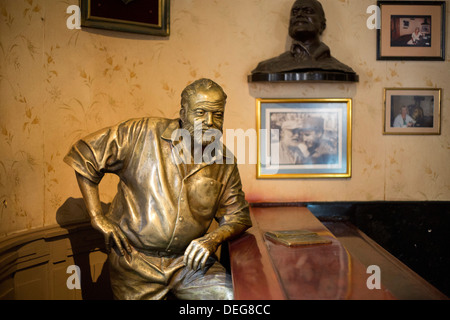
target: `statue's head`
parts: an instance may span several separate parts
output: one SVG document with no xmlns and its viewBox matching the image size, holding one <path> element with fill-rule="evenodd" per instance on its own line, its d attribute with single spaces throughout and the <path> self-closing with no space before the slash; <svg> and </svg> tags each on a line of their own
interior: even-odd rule
<svg viewBox="0 0 450 320">
<path fill-rule="evenodd" d="M 223 128 L 224 114 L 225 107 L 227 96 L 220 85 L 209 79 L 199 79 L 186 87 L 181 94 L 181 101 L 180 118 L 182 122 L 182 128 L 188 130 L 195 141 L 204 145 L 211 141 L 208 137 L 206 131 L 211 129 L 220 131 L 221 134 Z M 201 126 L 201 130 L 194 130 L 196 125 Z"/>
<path fill-rule="evenodd" d="M 320 2 L 316 0 L 296 0 L 291 9 L 289 29 L 289 35 L 294 39 L 300 41 L 316 38 L 322 34 L 326 27 L 326 20 L 323 8 Z"/>
</svg>

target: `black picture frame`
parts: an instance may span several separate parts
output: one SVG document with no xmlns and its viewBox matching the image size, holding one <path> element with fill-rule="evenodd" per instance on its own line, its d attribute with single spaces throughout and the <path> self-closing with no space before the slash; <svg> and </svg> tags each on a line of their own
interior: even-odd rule
<svg viewBox="0 0 450 320">
<path fill-rule="evenodd" d="M 81 10 L 81 27 L 97 28 L 117 31 L 152 35 L 157 36 L 170 36 L 170 0 L 80 0 Z"/>
<path fill-rule="evenodd" d="M 377 4 L 381 11 L 380 14 L 381 20 L 379 29 L 377 29 L 377 60 L 416 60 L 439 61 L 445 61 L 445 51 L 446 1 L 384 1 L 378 0 Z M 413 37 L 414 32 L 418 35 Z"/>
</svg>

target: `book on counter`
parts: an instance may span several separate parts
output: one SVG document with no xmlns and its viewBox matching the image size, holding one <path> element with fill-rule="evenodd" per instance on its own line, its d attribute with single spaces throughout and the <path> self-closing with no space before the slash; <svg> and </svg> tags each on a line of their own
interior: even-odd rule
<svg viewBox="0 0 450 320">
<path fill-rule="evenodd" d="M 289 247 L 294 246 L 306 245 L 317 244 L 327 244 L 332 242 L 330 239 L 319 235 L 317 233 L 306 230 L 285 230 L 281 231 L 268 231 L 265 233 L 265 237 L 273 242 L 281 244 Z"/>
</svg>

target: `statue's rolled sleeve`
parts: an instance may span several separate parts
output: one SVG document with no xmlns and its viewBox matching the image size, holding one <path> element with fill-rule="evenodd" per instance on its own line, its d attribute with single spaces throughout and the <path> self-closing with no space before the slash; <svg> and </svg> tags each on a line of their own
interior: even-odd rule
<svg viewBox="0 0 450 320">
<path fill-rule="evenodd" d="M 89 145 L 83 140 L 80 140 L 74 144 L 66 156 L 65 155 L 64 161 L 69 165 L 79 174 L 91 181 L 98 184 L 101 180 L 104 174 L 98 170 L 98 165 L 93 152 Z"/>
<path fill-rule="evenodd" d="M 63 160 L 68 164 L 78 173 L 93 182 L 98 184 L 106 173 L 118 173 L 123 167 L 125 160 L 126 151 L 130 145 L 130 139 L 124 131 L 129 131 L 128 127 L 126 123 L 121 124 L 101 130 L 77 141 L 71 148 Z M 125 139 L 122 137 L 128 137 Z"/>
</svg>

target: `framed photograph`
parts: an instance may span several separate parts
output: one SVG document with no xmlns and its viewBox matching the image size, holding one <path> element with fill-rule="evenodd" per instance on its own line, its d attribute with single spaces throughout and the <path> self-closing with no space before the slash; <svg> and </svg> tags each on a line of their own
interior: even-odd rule
<svg viewBox="0 0 450 320">
<path fill-rule="evenodd" d="M 440 116 L 441 94 L 441 89 L 411 88 L 384 88 L 384 114 L 383 118 L 384 126 L 384 134 L 433 135 L 440 135 Z"/>
<path fill-rule="evenodd" d="M 258 137 L 257 178 L 347 178 L 351 177 L 351 139 L 352 99 L 257 99 L 257 127 Z"/>
<path fill-rule="evenodd" d="M 118 31 L 153 35 L 158 36 L 168 36 L 170 32 L 169 30 L 170 8 L 170 0 L 81 0 L 81 25 L 85 27 L 99 28 Z"/>
<path fill-rule="evenodd" d="M 445 61 L 445 13 L 446 15 L 445 1 L 378 1 L 377 4 L 381 11 L 381 18 L 380 29 L 377 30 L 377 60 L 430 60 Z"/>
</svg>

